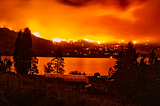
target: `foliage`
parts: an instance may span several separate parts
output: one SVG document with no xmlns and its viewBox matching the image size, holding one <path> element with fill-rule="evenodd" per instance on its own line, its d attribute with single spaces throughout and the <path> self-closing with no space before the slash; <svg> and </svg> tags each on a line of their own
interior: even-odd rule
<svg viewBox="0 0 160 106">
<path fill-rule="evenodd" d="M 1 54 L 0 56 L 0 70 L 1 72 L 5 72 L 5 65 L 2 59 L 1 58 Z"/>
<path fill-rule="evenodd" d="M 78 75 L 85 75 L 87 74 L 76 71 L 73 71 L 69 72 L 69 74 Z"/>
<path fill-rule="evenodd" d="M 152 50 L 149 57 L 149 61 L 150 65 L 153 65 L 155 61 L 157 58 L 156 56 L 155 58 L 155 54 L 153 50 Z"/>
<path fill-rule="evenodd" d="M 13 58 L 15 62 L 15 68 L 17 73 L 24 74 L 28 74 L 29 71 L 32 71 L 33 74 L 33 72 L 38 73 L 38 71 L 36 65 L 38 63 L 38 59 L 37 61 L 34 54 L 34 53 L 31 48 L 32 48 L 32 44 L 31 31 L 30 32 L 29 28 L 25 28 L 25 30 L 23 33 L 22 30 L 19 31 L 18 36 L 15 43 L 15 48 L 13 56 Z M 36 62 L 34 61 L 36 60 Z"/>
<path fill-rule="evenodd" d="M 0 55 L 0 72 L 10 72 L 11 70 L 12 63 L 10 59 L 7 60 L 6 57 L 3 61 L 1 58 L 1 52 Z"/>
<path fill-rule="evenodd" d="M 34 74 L 36 73 L 37 75 L 39 73 L 37 67 L 38 69 L 37 63 L 38 65 L 38 60 L 36 56 L 33 56 L 31 59 L 31 67 L 29 71 L 29 73 L 33 75 Z"/>
<path fill-rule="evenodd" d="M 101 75 L 99 74 L 101 73 L 98 72 L 94 73 L 94 77 L 97 78 L 97 77 Z"/>
<path fill-rule="evenodd" d="M 137 54 L 135 48 L 133 47 L 133 43 L 131 42 L 129 42 L 128 45 L 124 51 L 123 47 L 122 45 L 122 50 L 120 51 L 118 56 L 115 58 L 117 59 L 116 64 L 114 67 L 116 71 L 117 72 L 113 73 L 112 79 L 113 78 L 120 81 L 121 80 L 127 77 L 130 79 L 132 75 L 133 76 L 134 76 L 132 72 L 134 72 L 131 70 L 135 70 L 138 66 L 138 64 L 137 60 L 139 56 L 138 52 Z M 127 75 L 128 72 L 128 77 Z"/>
<path fill-rule="evenodd" d="M 116 64 L 114 67 L 116 71 L 113 74 L 111 78 L 115 79 L 114 80 L 111 84 L 111 86 L 110 86 L 112 90 L 116 90 L 115 91 L 124 93 L 125 92 L 129 92 L 129 91 L 128 87 L 129 88 L 134 85 L 132 84 L 135 83 L 137 78 L 137 74 L 139 74 L 138 68 L 138 64 L 137 60 L 139 55 L 140 54 L 136 53 L 135 47 L 134 49 L 133 44 L 132 42 L 129 42 L 126 48 L 127 49 L 123 49 L 125 47 L 122 47 L 122 49 L 117 57 L 115 58 L 117 59 Z"/>
<path fill-rule="evenodd" d="M 50 73 L 52 72 L 58 74 L 63 74 L 65 72 L 64 67 L 64 58 L 62 57 L 56 57 L 52 59 L 50 63 L 49 61 L 47 64 L 48 65 L 43 67 L 45 67 L 45 72 Z"/>
<path fill-rule="evenodd" d="M 115 73 L 115 70 L 111 67 L 110 66 L 108 73 L 109 77 L 112 77 L 113 73 Z"/>
<path fill-rule="evenodd" d="M 113 75 L 114 80 L 110 85 L 110 91 L 114 93 L 116 95 L 122 100 L 125 98 L 130 98 L 131 101 L 137 105 L 156 105 L 160 103 L 158 99 L 156 98 L 160 98 L 159 94 L 160 90 L 159 82 L 160 78 L 160 62 L 155 56 L 155 54 L 153 50 L 151 52 L 149 57 L 149 61 L 147 64 L 146 59 L 147 59 L 146 55 L 144 55 L 142 54 L 139 59 L 140 59 L 140 63 L 137 62 L 138 58 L 138 54 L 136 53 L 135 49 L 131 43 L 132 42 L 130 42 L 125 50 L 122 49 L 122 50 L 119 55 L 116 59 L 117 59 L 115 67 L 116 71 Z M 155 98 L 154 96 L 155 94 Z"/>
<path fill-rule="evenodd" d="M 64 74 L 65 70 L 64 69 L 64 58 L 62 56 L 62 52 L 60 48 L 59 47 L 56 53 L 56 57 L 54 57 L 51 61 L 47 63 L 48 64 L 44 66 L 45 69 L 44 70 L 45 72 L 50 73 L 52 72 L 58 74 Z"/>
</svg>

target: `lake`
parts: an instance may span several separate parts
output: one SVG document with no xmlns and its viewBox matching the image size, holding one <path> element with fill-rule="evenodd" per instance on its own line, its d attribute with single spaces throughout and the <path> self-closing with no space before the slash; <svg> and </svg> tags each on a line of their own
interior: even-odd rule
<svg viewBox="0 0 160 106">
<path fill-rule="evenodd" d="M 65 64 L 65 68 L 64 66 L 65 72 L 65 74 L 69 74 L 70 71 L 78 71 L 83 73 L 84 72 L 88 75 L 94 75 L 94 73 L 98 72 L 102 75 L 108 75 L 108 72 L 109 68 L 115 65 L 115 60 L 117 59 L 111 58 L 113 59 L 109 58 L 78 58 L 66 57 L 64 58 Z M 40 75 L 44 75 L 44 65 L 45 65 L 54 57 L 37 57 L 39 60 L 38 65 L 39 73 Z M 2 56 L 2 59 L 6 58 L 9 59 L 10 57 L 11 61 L 13 61 L 13 57 L 11 56 Z M 12 66 L 12 71 L 14 71 L 14 63 Z"/>
</svg>

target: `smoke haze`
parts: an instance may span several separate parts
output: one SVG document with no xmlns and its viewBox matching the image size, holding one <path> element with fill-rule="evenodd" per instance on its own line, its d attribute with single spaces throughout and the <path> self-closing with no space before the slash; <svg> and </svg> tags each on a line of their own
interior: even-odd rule
<svg viewBox="0 0 160 106">
<path fill-rule="evenodd" d="M 18 30 L 25 27 L 30 27 L 32 32 L 38 32 L 42 38 L 51 39 L 55 37 L 65 39 L 79 39 L 86 38 L 94 40 L 114 41 L 125 40 L 125 41 L 130 40 L 144 41 L 148 40 L 153 41 L 159 41 L 160 29 L 159 31 L 160 23 L 159 17 L 160 15 L 160 1 L 158 0 L 99 0 L 44 0 L 46 1 L 38 0 L 0 0 L 0 25 L 6 27 L 10 28 L 14 30 Z"/>
</svg>

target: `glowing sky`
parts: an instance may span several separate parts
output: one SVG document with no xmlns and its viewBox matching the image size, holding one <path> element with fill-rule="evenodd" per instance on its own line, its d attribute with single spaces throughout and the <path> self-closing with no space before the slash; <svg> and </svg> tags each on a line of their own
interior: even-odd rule
<svg viewBox="0 0 160 106">
<path fill-rule="evenodd" d="M 29 27 L 31 30 L 31 32 L 37 33 L 38 31 L 40 37 L 43 37 L 47 39 L 59 38 L 64 39 L 82 39 L 84 38 L 93 40 L 110 41 L 122 41 L 135 40 L 140 42 L 149 40 L 150 41 L 160 41 L 160 0 L 0 0 L 0 26 L 8 27 L 14 30 L 18 30 L 25 27 Z"/>
</svg>

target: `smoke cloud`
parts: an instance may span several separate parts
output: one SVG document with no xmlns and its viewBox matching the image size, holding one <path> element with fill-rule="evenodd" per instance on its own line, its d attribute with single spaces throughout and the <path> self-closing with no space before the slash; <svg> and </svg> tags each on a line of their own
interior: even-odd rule
<svg viewBox="0 0 160 106">
<path fill-rule="evenodd" d="M 133 40 L 142 41 L 146 40 L 155 41 L 159 41 L 160 29 L 159 31 L 160 23 L 159 19 L 160 15 L 160 1 L 158 0 L 99 0 L 48 0 L 44 1 L 40 0 L 0 0 L 0 26 L 8 27 L 14 30 L 18 30 L 25 27 L 30 27 L 32 32 L 38 32 L 42 38 L 51 39 L 55 37 L 65 39 L 78 39 L 87 38 L 93 40 L 103 40 L 107 41 L 122 40 Z"/>
<path fill-rule="evenodd" d="M 135 5 L 136 4 L 142 4 L 146 2 L 148 0 L 133 0 L 135 1 L 131 0 L 56 0 L 59 2 L 63 4 L 77 7 L 85 6 L 89 5 L 93 5 L 97 4 L 107 7 L 113 6 L 122 8 L 123 9 L 124 9 L 133 4 Z"/>
</svg>

